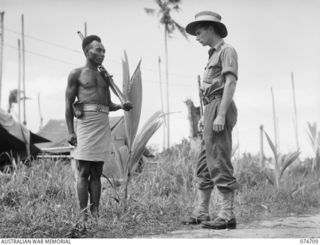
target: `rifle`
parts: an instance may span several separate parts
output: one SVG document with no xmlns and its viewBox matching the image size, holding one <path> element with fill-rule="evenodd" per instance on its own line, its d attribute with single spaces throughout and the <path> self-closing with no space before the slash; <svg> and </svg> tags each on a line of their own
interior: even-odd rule
<svg viewBox="0 0 320 245">
<path fill-rule="evenodd" d="M 204 112 L 203 105 L 203 94 L 201 88 L 201 79 L 199 74 L 198 77 L 198 88 L 199 92 L 200 104 L 200 119 L 204 118 L 203 117 Z M 200 131 L 199 130 L 199 135 L 202 140 L 203 137 L 203 123 L 202 121 L 202 126 L 199 126 L 199 121 L 198 123 L 198 127 Z"/>
<path fill-rule="evenodd" d="M 108 83 L 109 86 L 115 95 L 118 97 L 123 108 L 127 111 L 133 108 L 133 106 L 131 102 L 126 98 L 119 88 L 114 82 L 113 80 L 113 76 L 109 74 L 107 70 L 101 65 L 100 64 L 97 68 L 100 73 L 103 77 Z M 79 31 L 77 32 L 81 40 L 85 39 L 84 38 L 83 34 Z"/>
<path fill-rule="evenodd" d="M 200 117 L 204 116 L 203 115 L 203 94 L 201 88 L 201 79 L 199 74 L 198 77 L 198 88 L 199 92 L 200 104 Z"/>
</svg>

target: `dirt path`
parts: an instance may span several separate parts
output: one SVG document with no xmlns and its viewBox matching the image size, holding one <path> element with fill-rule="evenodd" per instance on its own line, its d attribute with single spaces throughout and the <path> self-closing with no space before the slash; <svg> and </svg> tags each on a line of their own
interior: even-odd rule
<svg viewBox="0 0 320 245">
<path fill-rule="evenodd" d="M 238 225 L 237 229 L 233 230 L 214 230 L 202 229 L 200 225 L 199 228 L 189 230 L 179 230 L 165 234 L 154 236 L 149 236 L 145 238 L 315 238 L 313 237 L 320 238 L 320 213 L 319 215 L 292 217 L 278 218 L 266 221 L 257 221 L 246 225 L 242 224 Z"/>
</svg>

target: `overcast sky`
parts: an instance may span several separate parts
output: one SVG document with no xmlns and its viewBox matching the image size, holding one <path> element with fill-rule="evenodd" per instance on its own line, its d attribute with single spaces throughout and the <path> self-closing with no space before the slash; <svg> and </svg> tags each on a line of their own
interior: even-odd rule
<svg viewBox="0 0 320 245">
<path fill-rule="evenodd" d="M 142 59 L 143 105 L 141 123 L 145 122 L 150 115 L 161 107 L 159 87 L 158 62 L 159 55 L 164 61 L 163 30 L 157 19 L 144 13 L 144 7 L 158 8 L 153 0 L 53 0 L 0 0 L 0 11 L 5 11 L 5 22 L 2 107 L 7 109 L 9 91 L 17 87 L 18 55 L 16 48 L 21 29 L 21 14 L 24 14 L 26 41 L 26 95 L 32 99 L 27 102 L 27 126 L 36 133 L 39 127 L 39 116 L 37 102 L 37 96 L 40 92 L 41 108 L 45 123 L 50 119 L 64 119 L 64 93 L 69 72 L 74 68 L 84 65 L 85 58 L 81 51 L 81 42 L 75 31 L 84 29 L 84 22 L 87 22 L 88 34 L 100 35 L 106 48 L 105 66 L 114 76 L 116 82 L 120 87 L 122 82 L 121 59 L 126 49 L 132 73 L 140 58 Z M 294 72 L 298 110 L 299 137 L 303 154 L 308 155 L 311 151 L 305 131 L 307 121 L 320 123 L 320 101 L 319 97 L 320 79 L 320 29 L 318 25 L 320 21 L 320 1 L 312 0 L 305 1 L 297 0 L 183 0 L 181 6 L 181 11 L 172 15 L 176 21 L 184 26 L 194 19 L 196 13 L 203 10 L 211 10 L 220 13 L 229 33 L 225 40 L 236 48 L 239 58 L 239 79 L 235 99 L 239 111 L 238 123 L 235 129 L 235 143 L 238 138 L 241 152 L 257 153 L 259 149 L 259 125 L 263 124 L 267 132 L 273 137 L 272 106 L 270 88 L 273 87 L 279 125 L 281 153 L 295 149 L 295 140 L 293 126 L 293 109 L 291 83 L 291 72 Z M 171 117 L 172 143 L 178 143 L 189 136 L 189 127 L 186 108 L 184 101 L 189 98 L 198 103 L 197 74 L 202 75 L 207 59 L 208 47 L 202 47 L 191 35 L 187 41 L 177 32 L 169 41 L 169 56 L 170 110 L 176 112 Z M 162 129 L 151 140 L 152 145 L 162 145 Z M 162 64 L 162 79 L 164 83 L 164 64 Z M 118 115 L 122 112 L 110 115 Z"/>
</svg>

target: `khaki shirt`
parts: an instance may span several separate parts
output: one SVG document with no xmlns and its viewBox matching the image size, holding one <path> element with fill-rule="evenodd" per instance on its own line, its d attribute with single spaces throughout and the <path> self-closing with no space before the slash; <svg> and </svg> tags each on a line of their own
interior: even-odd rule
<svg viewBox="0 0 320 245">
<path fill-rule="evenodd" d="M 226 43 L 221 39 L 215 46 L 215 47 L 209 50 L 209 59 L 207 64 L 205 70 L 202 81 L 201 87 L 205 94 L 209 93 L 212 94 L 217 92 L 222 93 L 225 83 L 225 74 L 231 73 L 233 75 L 238 79 L 238 57 L 236 52 L 234 48 L 230 45 Z M 210 86 L 210 92 L 206 91 Z"/>
</svg>

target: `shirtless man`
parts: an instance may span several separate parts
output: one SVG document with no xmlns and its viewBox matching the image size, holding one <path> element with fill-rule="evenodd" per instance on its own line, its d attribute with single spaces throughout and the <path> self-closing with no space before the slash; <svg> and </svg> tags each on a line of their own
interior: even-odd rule
<svg viewBox="0 0 320 245">
<path fill-rule="evenodd" d="M 109 111 L 114 111 L 120 109 L 130 110 L 119 105 L 111 103 L 109 87 L 108 84 L 97 69 L 103 62 L 105 55 L 105 49 L 101 42 L 101 40 L 98 36 L 92 35 L 84 38 L 82 44 L 82 48 L 86 57 L 86 63 L 84 67 L 74 69 L 69 74 L 65 97 L 66 105 L 65 116 L 69 134 L 68 141 L 70 144 L 75 146 L 74 155 L 73 155 L 77 162 L 77 166 L 79 173 L 79 177 L 77 183 L 77 190 L 80 209 L 86 220 L 87 214 L 87 210 L 88 198 L 90 194 L 90 209 L 91 213 L 94 217 L 98 217 L 98 213 L 101 190 L 101 178 L 103 167 L 103 163 L 108 160 L 111 145 L 111 134 L 108 115 Z M 77 99 L 76 108 L 78 112 L 77 131 L 74 130 L 74 113 L 73 108 L 76 97 Z"/>
</svg>

